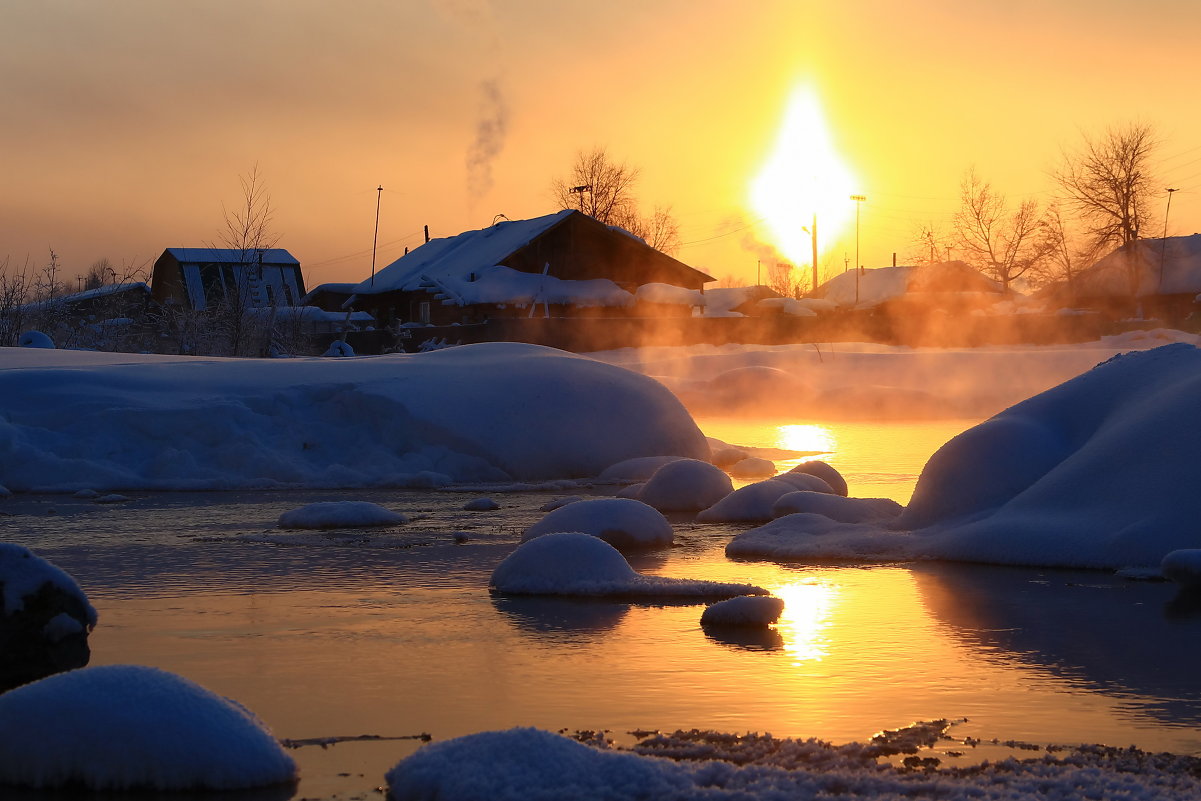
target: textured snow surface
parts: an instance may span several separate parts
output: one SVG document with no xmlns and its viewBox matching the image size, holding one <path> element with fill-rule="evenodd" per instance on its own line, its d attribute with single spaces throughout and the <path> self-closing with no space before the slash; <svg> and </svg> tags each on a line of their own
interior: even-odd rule
<svg viewBox="0 0 1201 801">
<path fill-rule="evenodd" d="M 386 775 L 391 801 L 524 801 L 669 799 L 683 801 L 820 799 L 898 801 L 916 798 L 983 801 L 1044 801 L 1048 799 L 1126 799 L 1130 801 L 1170 801 L 1201 797 L 1197 760 L 1083 746 L 1060 759 L 1010 760 L 993 766 L 928 772 L 900 770 L 875 762 L 884 749 L 856 744 L 835 747 L 818 741 L 775 740 L 767 736 L 705 736 L 695 732 L 653 738 L 634 749 L 662 757 L 596 748 L 544 730 L 523 728 L 480 733 L 427 745 L 392 768 Z"/>
<path fill-rule="evenodd" d="M 163 790 L 248 788 L 295 781 L 297 766 L 260 721 L 246 709 L 179 676 L 150 667 L 117 665 L 81 669 L 51 676 L 0 695 L 0 783 L 49 788 L 78 783 L 90 790 L 153 789 Z"/>
<path fill-rule="evenodd" d="M 777 622 L 784 609 L 784 603 L 781 599 L 769 596 L 741 596 L 720 601 L 709 606 L 703 612 L 700 621 L 702 625 L 725 626 L 765 627 Z"/>
<path fill-rule="evenodd" d="M 752 585 L 643 575 L 633 570 L 619 551 L 599 538 L 579 532 L 545 534 L 522 544 L 496 567 L 491 578 L 491 586 L 500 593 L 534 595 L 656 597 L 678 597 L 716 598 L 767 593 L 765 589 Z"/>
</svg>

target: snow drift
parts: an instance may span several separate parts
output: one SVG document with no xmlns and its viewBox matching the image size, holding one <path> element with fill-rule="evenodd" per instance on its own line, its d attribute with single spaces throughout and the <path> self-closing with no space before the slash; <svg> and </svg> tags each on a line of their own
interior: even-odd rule
<svg viewBox="0 0 1201 801">
<path fill-rule="evenodd" d="M 1196 416 L 1201 391 L 1201 349 L 1178 343 L 1146 352 L 1120 355 L 1061 385 L 1018 404 L 952 439 L 932 456 L 920 475 L 911 503 L 892 525 L 839 523 L 818 513 L 791 514 L 742 534 L 727 546 L 728 555 L 800 560 L 825 558 L 877 560 L 927 558 L 1010 564 L 1094 568 L 1157 567 L 1168 552 L 1201 546 L 1196 520 L 1201 519 L 1201 485 L 1194 467 L 1201 450 L 1201 427 Z"/>
<path fill-rule="evenodd" d="M 685 410 L 665 388 L 645 376 L 553 349 L 515 343 L 487 343 L 421 353 L 345 359 L 211 359 L 0 348 L 0 483 L 15 491 L 65 491 L 83 488 L 202 489 L 305 487 L 429 486 L 461 481 L 502 481 L 596 476 L 612 463 L 643 456 L 708 457 L 708 444 Z"/>
</svg>

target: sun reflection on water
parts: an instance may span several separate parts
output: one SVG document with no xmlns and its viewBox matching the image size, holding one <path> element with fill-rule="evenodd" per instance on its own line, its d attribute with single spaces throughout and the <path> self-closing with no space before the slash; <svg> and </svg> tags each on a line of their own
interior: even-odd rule
<svg viewBox="0 0 1201 801">
<path fill-rule="evenodd" d="M 776 629 L 783 635 L 783 647 L 793 658 L 795 664 L 821 660 L 827 655 L 830 641 L 826 631 L 831 625 L 832 612 L 839 600 L 840 590 L 837 585 L 812 581 L 803 581 L 778 586 L 772 593 L 786 603 Z"/>
<path fill-rule="evenodd" d="M 777 441 L 777 446 L 784 449 L 807 452 L 828 453 L 836 451 L 838 443 L 833 431 L 828 427 L 816 424 L 782 424 L 776 429 Z"/>
</svg>

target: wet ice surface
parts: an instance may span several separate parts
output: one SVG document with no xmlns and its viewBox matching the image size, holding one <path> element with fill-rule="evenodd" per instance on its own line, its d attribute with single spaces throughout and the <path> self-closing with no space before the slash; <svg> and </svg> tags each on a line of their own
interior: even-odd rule
<svg viewBox="0 0 1201 801">
<path fill-rule="evenodd" d="M 92 642 L 93 664 L 142 663 L 170 670 L 245 704 L 284 738 L 431 734 L 435 740 L 526 724 L 552 730 L 606 729 L 617 742 L 634 743 L 633 730 L 706 729 L 852 742 L 920 720 L 961 719 L 931 751 L 949 765 L 1016 753 L 990 744 L 991 739 L 1035 744 L 1092 742 L 1201 755 L 1201 690 L 1194 679 L 1201 647 L 1199 607 L 1168 584 L 1129 582 L 1101 573 L 926 564 L 861 567 L 779 565 L 727 560 L 722 549 L 738 526 L 692 524 L 675 517 L 676 548 L 630 559 L 634 569 L 650 574 L 762 584 L 787 602 L 781 621 L 771 632 L 707 633 L 699 624 L 702 607 L 491 596 L 487 578 L 554 497 L 592 492 L 579 488 L 552 492 L 431 492 L 399 491 L 128 494 L 129 502 L 106 506 L 68 496 L 19 496 L 4 502 L 3 539 L 27 545 L 73 574 L 101 614 Z M 419 746 L 415 741 L 380 741 L 298 749 L 303 779 L 296 798 L 370 798 L 386 769 Z M 289 509 L 322 500 L 366 500 L 410 516 L 408 525 L 320 532 L 280 530 L 277 517 Z M 496 511 L 465 512 L 465 502 L 485 494 L 500 503 Z"/>
</svg>

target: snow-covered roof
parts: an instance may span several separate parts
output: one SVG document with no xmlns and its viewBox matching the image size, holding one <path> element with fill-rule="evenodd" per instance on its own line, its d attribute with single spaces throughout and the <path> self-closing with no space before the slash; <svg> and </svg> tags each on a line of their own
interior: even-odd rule
<svg viewBox="0 0 1201 801">
<path fill-rule="evenodd" d="M 472 279 L 472 274 L 499 264 L 508 256 L 558 224 L 576 211 L 563 210 L 552 214 L 527 220 L 502 221 L 482 229 L 464 232 L 456 236 L 431 240 L 380 270 L 372 278 L 359 283 L 354 289 L 358 296 L 396 291 L 416 291 L 430 284 L 437 286 L 446 281 L 461 282 Z"/>
<path fill-rule="evenodd" d="M 126 282 L 106 285 L 85 291 L 41 301 L 25 304 L 19 307 L 22 311 L 33 311 L 59 305 L 67 305 L 127 292 L 139 292 L 145 294 L 150 294 L 150 288 L 145 282 Z"/>
<path fill-rule="evenodd" d="M 836 275 L 819 288 L 817 295 L 840 306 L 873 306 L 913 293 L 1003 293 L 1001 284 L 985 276 L 961 261 L 951 261 L 917 266 L 896 266 L 861 270 L 858 275 L 852 270 Z"/>
<path fill-rule="evenodd" d="M 352 295 L 357 284 L 355 283 L 338 283 L 324 283 L 317 286 L 308 292 L 301 300 L 299 305 L 307 305 L 315 297 L 320 293 L 328 293 L 338 295 Z"/>
<path fill-rule="evenodd" d="M 1140 240 L 1136 243 L 1120 247 L 1076 275 L 1077 293 L 1093 296 L 1130 297 L 1130 287 L 1127 253 L 1135 252 L 1134 268 L 1137 278 L 1136 296 L 1142 297 L 1159 294 L 1195 294 L 1201 292 L 1201 234 L 1185 236 Z"/>
<path fill-rule="evenodd" d="M 443 303 L 448 305 L 509 304 L 524 306 L 533 303 L 568 304 L 584 307 L 625 307 L 633 304 L 634 296 L 609 279 L 563 280 L 553 276 L 516 271 L 501 264 L 472 271 L 464 276 L 447 271 L 440 279 L 427 278 L 445 297 Z"/>
<path fill-rule="evenodd" d="M 180 263 L 214 264 L 219 263 L 239 264 L 244 263 L 259 263 L 261 254 L 261 263 L 279 265 L 299 265 L 299 261 L 283 248 L 251 249 L 223 248 L 202 247 L 204 248 L 168 248 L 163 252 L 171 254 Z"/>
</svg>

